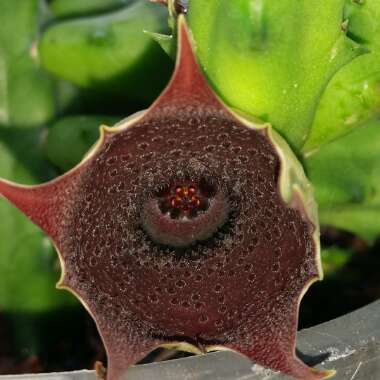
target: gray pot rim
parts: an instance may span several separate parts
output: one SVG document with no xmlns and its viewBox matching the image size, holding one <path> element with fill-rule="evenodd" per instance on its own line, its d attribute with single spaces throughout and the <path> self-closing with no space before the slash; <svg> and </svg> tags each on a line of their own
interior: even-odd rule
<svg viewBox="0 0 380 380">
<path fill-rule="evenodd" d="M 297 347 L 298 355 L 308 364 L 320 368 L 337 370 L 334 380 L 380 380 L 380 299 L 362 308 L 333 320 L 298 332 L 297 339 Z M 235 353 L 226 351 L 221 351 L 203 355 L 155 363 L 134 366 L 127 372 L 125 380 L 283 380 L 290 378 L 263 368 L 254 364 L 247 359 Z M 95 371 L 83 370 L 80 371 L 26 375 L 10 375 L 0 376 L 0 380 L 96 380 Z"/>
</svg>

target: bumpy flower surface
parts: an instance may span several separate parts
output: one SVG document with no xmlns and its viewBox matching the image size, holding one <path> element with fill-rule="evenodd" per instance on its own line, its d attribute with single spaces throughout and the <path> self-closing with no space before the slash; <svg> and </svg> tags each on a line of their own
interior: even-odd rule
<svg viewBox="0 0 380 380">
<path fill-rule="evenodd" d="M 0 192 L 50 235 L 60 253 L 63 274 L 58 286 L 69 290 L 79 297 L 96 321 L 108 354 L 108 380 L 120 379 L 131 364 L 135 363 L 156 347 L 172 345 L 197 353 L 214 350 L 222 347 L 238 351 L 258 363 L 301 379 L 322 379 L 331 373 L 310 369 L 295 356 L 295 339 L 300 298 L 310 283 L 321 277 L 316 222 L 310 212 L 313 202 L 306 198 L 300 184 L 306 181 L 285 143 L 266 125 L 257 125 L 231 113 L 212 93 L 195 60 L 185 22 L 179 18 L 179 54 L 174 76 L 165 91 L 149 110 L 126 120 L 113 128 L 102 128 L 102 138 L 80 165 L 60 178 L 41 186 L 25 187 L 0 180 Z"/>
</svg>

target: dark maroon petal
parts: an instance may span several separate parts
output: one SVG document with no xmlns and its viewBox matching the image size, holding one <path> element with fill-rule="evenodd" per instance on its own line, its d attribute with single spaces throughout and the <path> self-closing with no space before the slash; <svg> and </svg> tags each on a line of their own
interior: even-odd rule
<svg viewBox="0 0 380 380">
<path fill-rule="evenodd" d="M 303 189 L 292 182 L 300 169 L 295 169 L 289 164 L 295 160 L 290 151 L 268 126 L 257 125 L 231 113 L 212 92 L 196 62 L 184 20 L 179 17 L 179 50 L 176 70 L 168 87 L 149 110 L 123 122 L 114 128 L 104 128 L 100 142 L 82 163 L 66 175 L 45 185 L 27 188 L 0 181 L 0 192 L 24 212 L 52 237 L 61 254 L 63 273 L 60 285 L 77 295 L 95 319 L 108 353 L 108 379 L 118 379 L 129 367 L 158 345 L 179 344 L 196 352 L 210 351 L 218 347 L 230 348 L 240 352 L 258 363 L 301 379 L 321 379 L 332 374 L 311 369 L 295 357 L 295 339 L 300 298 L 311 283 L 321 277 L 316 222 L 309 213 L 309 199 L 304 199 Z"/>
<path fill-rule="evenodd" d="M 81 171 L 86 169 L 84 165 L 69 173 L 62 177 L 45 184 L 36 186 L 24 186 L 12 183 L 12 182 L 0 179 L 0 193 L 18 208 L 53 239 L 55 240 L 59 238 L 62 229 L 65 222 L 65 213 L 69 205 L 73 189 L 77 180 L 80 176 Z"/>
</svg>

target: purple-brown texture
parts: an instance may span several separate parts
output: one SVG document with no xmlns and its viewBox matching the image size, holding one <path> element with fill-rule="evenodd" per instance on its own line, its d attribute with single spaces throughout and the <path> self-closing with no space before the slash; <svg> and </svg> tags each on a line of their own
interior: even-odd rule
<svg viewBox="0 0 380 380">
<path fill-rule="evenodd" d="M 231 114 L 213 93 L 196 63 L 184 20 L 179 19 L 179 52 L 176 70 L 168 87 L 149 110 L 113 128 L 103 128 L 102 137 L 97 146 L 80 165 L 65 175 L 44 185 L 27 188 L 0 180 L 0 192 L 50 235 L 60 253 L 63 270 L 59 287 L 65 288 L 77 295 L 95 319 L 108 353 L 108 380 L 118 380 L 129 367 L 159 345 L 184 342 L 193 345 L 193 351 L 203 352 L 222 347 L 233 349 L 249 357 L 257 363 L 288 374 L 298 379 L 321 379 L 331 374 L 310 369 L 295 356 L 295 338 L 300 297 L 310 283 L 319 277 L 316 246 L 313 237 L 314 227 L 301 210 L 287 206 L 282 198 L 279 183 L 282 163 L 266 128 L 254 127 Z"/>
</svg>

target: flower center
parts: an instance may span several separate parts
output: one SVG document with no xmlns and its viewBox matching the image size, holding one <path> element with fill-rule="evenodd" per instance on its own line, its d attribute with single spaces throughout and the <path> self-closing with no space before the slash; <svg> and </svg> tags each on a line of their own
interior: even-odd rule
<svg viewBox="0 0 380 380">
<path fill-rule="evenodd" d="M 224 193 L 211 183 L 206 180 L 195 181 L 189 180 L 174 182 L 170 185 L 159 191 L 151 198 L 146 201 L 143 207 L 142 218 L 142 225 L 144 229 L 152 239 L 157 243 L 167 245 L 174 247 L 185 247 L 209 238 L 227 221 L 229 212 L 229 203 L 227 198 Z"/>
<path fill-rule="evenodd" d="M 201 181 L 198 185 L 190 181 L 186 181 L 178 184 L 174 184 L 156 194 L 159 199 L 159 206 L 162 213 L 170 215 L 171 218 L 176 219 L 181 219 L 186 218 L 191 219 L 196 217 L 199 213 L 204 212 L 209 208 L 211 199 L 215 194 L 215 190 L 211 185 L 207 185 L 205 181 Z"/>
<path fill-rule="evenodd" d="M 180 186 L 176 187 L 175 192 L 175 196 L 170 199 L 170 204 L 174 210 L 178 210 L 186 214 L 192 210 L 197 210 L 201 204 L 201 200 L 197 193 L 195 186 L 189 186 L 183 185 L 185 186 Z"/>
</svg>

